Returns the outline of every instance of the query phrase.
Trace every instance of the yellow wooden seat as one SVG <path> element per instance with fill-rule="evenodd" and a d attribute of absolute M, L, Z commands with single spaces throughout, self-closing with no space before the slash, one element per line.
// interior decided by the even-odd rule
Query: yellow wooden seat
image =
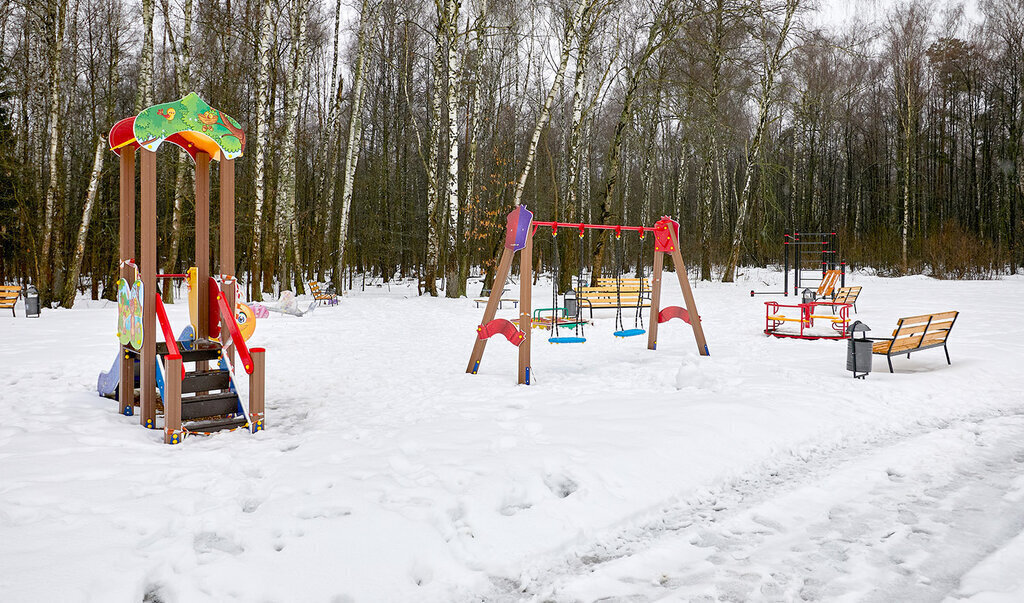
<path fill-rule="evenodd" d="M 308 284 L 315 300 L 318 305 L 335 305 L 338 303 L 337 296 L 332 293 L 325 293 L 321 287 L 320 284 L 314 281 L 310 281 Z"/>
<path fill-rule="evenodd" d="M 16 286 L 0 285 L 0 308 L 10 308 L 12 312 L 12 316 L 16 316 L 14 308 L 20 294 L 20 287 Z"/>
<path fill-rule="evenodd" d="M 887 356 L 890 372 L 894 372 L 891 361 L 892 356 L 903 354 L 909 355 L 914 352 L 941 346 L 945 352 L 947 363 L 951 364 L 948 352 L 947 343 L 948 336 L 958 315 L 958 311 L 951 311 L 940 313 L 900 318 L 891 338 L 875 341 L 871 347 L 874 354 Z"/>

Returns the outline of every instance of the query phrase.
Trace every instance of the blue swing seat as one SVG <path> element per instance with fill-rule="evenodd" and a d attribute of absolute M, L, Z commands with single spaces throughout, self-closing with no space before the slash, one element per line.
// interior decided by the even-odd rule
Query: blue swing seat
<path fill-rule="evenodd" d="M 637 336 L 645 334 L 647 330 L 638 328 L 634 328 L 614 332 L 613 335 L 621 338 Z"/>
<path fill-rule="evenodd" d="M 548 342 L 554 344 L 560 344 L 583 343 L 587 342 L 585 337 L 579 337 L 571 336 L 569 337 L 552 337 L 548 339 Z"/>

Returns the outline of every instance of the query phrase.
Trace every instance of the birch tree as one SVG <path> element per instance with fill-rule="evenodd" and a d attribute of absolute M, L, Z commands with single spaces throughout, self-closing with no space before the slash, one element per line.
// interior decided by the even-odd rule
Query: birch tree
<path fill-rule="evenodd" d="M 63 69 L 64 35 L 67 5 L 65 2 L 50 2 L 47 6 L 43 15 L 43 29 L 47 43 L 47 63 L 49 82 L 47 120 L 47 137 L 48 149 L 47 158 L 48 180 L 45 197 L 44 227 L 42 241 L 41 265 L 37 265 L 40 285 L 40 294 L 44 304 L 49 303 L 55 296 L 53 289 L 54 272 L 51 257 L 54 235 L 54 214 L 59 188 L 59 175 L 60 169 L 58 152 L 61 139 L 60 114 L 62 88 L 61 84 Z"/>
<path fill-rule="evenodd" d="M 92 168 L 80 225 L 77 236 L 71 264 L 68 269 L 61 302 L 62 307 L 71 308 L 74 304 L 79 276 L 94 206 L 96 201 L 100 177 L 107 152 L 107 140 L 105 136 L 101 135 L 97 137 Z"/>
<path fill-rule="evenodd" d="M 722 280 L 726 282 L 733 282 L 743 243 L 743 237 L 752 190 L 753 173 L 760 156 L 762 144 L 772 117 L 776 83 L 786 58 L 793 48 L 789 47 L 791 29 L 801 0 L 784 0 L 782 24 L 773 23 L 773 9 L 762 0 L 757 0 L 757 10 L 760 21 L 760 39 L 762 54 L 762 70 L 759 76 L 758 115 L 753 134 L 747 146 L 743 185 L 738 204 L 737 217 L 733 232 L 731 251 Z"/>
<path fill-rule="evenodd" d="M 296 163 L 298 159 L 298 115 L 302 97 L 300 86 L 303 82 L 306 64 L 306 47 L 307 7 L 304 0 L 292 0 L 290 15 L 291 53 L 289 76 L 285 99 L 286 111 L 286 126 L 280 185 L 282 197 L 277 206 L 278 248 L 280 269 L 279 274 L 281 285 L 287 286 L 291 276 L 297 293 L 304 294 L 303 269 L 301 246 L 298 242 L 299 225 L 296 218 Z M 289 248 L 292 253 L 292 261 L 288 261 Z M 292 270 L 288 271 L 289 263 Z"/>
<path fill-rule="evenodd" d="M 348 233 L 355 174 L 358 163 L 362 132 L 362 124 L 361 119 L 366 58 L 368 29 L 372 21 L 372 14 L 367 0 L 362 0 L 360 11 L 356 48 L 356 61 L 354 69 L 349 124 L 346 139 L 346 149 L 344 161 L 344 175 L 342 183 L 342 197 L 340 217 L 337 222 L 337 238 L 338 242 L 335 259 L 334 271 L 332 277 L 337 290 L 341 292 L 343 284 L 342 280 L 346 247 L 348 239 Z"/>
<path fill-rule="evenodd" d="M 570 15 L 566 20 L 562 34 L 560 60 L 547 96 L 541 106 L 527 149 L 522 170 L 516 182 L 513 198 L 513 205 L 517 206 L 521 205 L 524 190 L 534 162 L 537 148 L 541 134 L 550 117 L 551 106 L 561 87 L 578 29 L 577 25 L 584 17 L 597 4 L 596 0 L 576 0 Z"/>
<path fill-rule="evenodd" d="M 436 0 L 439 8 L 443 4 L 443 14 L 439 14 L 439 27 L 438 43 L 443 42 L 445 49 L 445 72 L 447 139 L 447 170 L 445 186 L 448 213 L 446 226 L 448 258 L 446 264 L 446 297 L 455 298 L 465 294 L 465 282 L 460 282 L 458 256 L 464 245 L 459 236 L 458 225 L 461 212 L 458 190 L 459 149 L 458 134 L 458 98 L 460 86 L 460 66 L 458 62 L 459 25 L 461 6 L 461 0 Z"/>
<path fill-rule="evenodd" d="M 262 281 L 264 260 L 264 207 L 266 202 L 268 127 L 269 116 L 268 111 L 270 49 L 274 29 L 272 21 L 272 7 L 271 0 L 260 0 L 260 11 L 257 52 L 256 108 L 255 112 L 256 134 L 254 159 L 255 199 L 254 208 L 251 274 L 251 284 L 250 298 L 255 301 L 262 301 L 264 288 Z"/>
<path fill-rule="evenodd" d="M 176 37 L 171 21 L 169 4 L 168 0 L 163 0 L 162 6 L 167 36 L 171 46 L 177 94 L 181 97 L 191 91 L 191 71 L 192 53 L 191 42 L 193 22 L 193 0 L 184 0 L 182 7 L 182 31 L 180 39 Z M 191 157 L 182 149 L 178 149 L 175 164 L 175 181 L 171 228 L 170 247 L 165 259 L 164 272 L 175 273 L 179 256 L 182 237 L 182 216 L 184 209 L 184 201 L 188 191 Z M 165 287 L 161 296 L 165 303 L 173 303 L 173 287 Z M 151 101 L 141 103 L 148 107 Z"/>

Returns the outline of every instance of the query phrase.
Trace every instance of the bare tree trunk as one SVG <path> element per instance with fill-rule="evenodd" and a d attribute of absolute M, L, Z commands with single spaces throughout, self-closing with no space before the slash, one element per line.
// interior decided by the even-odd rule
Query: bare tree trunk
<path fill-rule="evenodd" d="M 594 0 L 577 0 L 571 17 L 567 22 L 563 35 L 562 48 L 559 65 L 554 77 L 550 90 L 542 106 L 530 140 L 522 171 L 517 181 L 513 199 L 513 203 L 516 207 L 521 204 L 526 182 L 533 165 L 540 136 L 549 119 L 551 106 L 560 89 L 571 52 L 578 24 L 585 13 L 591 10 L 596 3 Z"/>
<path fill-rule="evenodd" d="M 140 57 L 138 89 L 135 104 L 135 113 L 137 114 L 153 104 L 153 62 L 154 40 L 153 26 L 154 14 L 154 0 L 142 0 L 143 32 L 143 43 Z"/>
<path fill-rule="evenodd" d="M 482 108 L 481 79 L 484 53 L 484 44 L 487 32 L 487 0 L 479 0 L 479 11 L 476 18 L 473 48 L 468 55 L 472 62 L 468 76 L 469 96 L 470 105 L 467 109 L 466 176 L 465 194 L 459 219 L 460 223 L 460 237 L 464 247 L 458 258 L 459 263 L 458 282 L 461 288 L 460 295 L 466 295 L 466 284 L 473 250 L 468 243 L 475 218 L 478 201 L 476 193 L 477 149 L 482 133 L 483 120 L 481 116 Z"/>
<path fill-rule="evenodd" d="M 788 53 L 785 49 L 793 19 L 801 0 L 787 0 L 784 20 L 774 40 L 764 38 L 764 72 L 761 77 L 761 97 L 759 101 L 759 115 L 754 134 L 747 148 L 744 183 L 738 206 L 736 223 L 734 227 L 730 257 L 723 278 L 723 282 L 733 282 L 743 242 L 743 237 L 752 191 L 753 172 L 759 158 L 762 142 L 769 124 L 776 78 Z M 769 16 L 763 15 L 763 30 L 766 34 L 774 29 L 769 24 Z M 774 41 L 769 55 L 769 41 Z"/>
<path fill-rule="evenodd" d="M 255 204 L 253 226 L 253 248 L 250 271 L 251 285 L 250 298 L 255 301 L 262 301 L 263 286 L 261 284 L 263 274 L 264 248 L 262 239 L 264 235 L 264 207 L 266 199 L 266 165 L 267 161 L 268 113 L 269 65 L 272 36 L 271 7 L 271 0 L 261 0 L 260 32 L 259 36 L 256 111 L 256 132 L 254 169 L 255 175 Z"/>
<path fill-rule="evenodd" d="M 44 229 L 42 243 L 41 265 L 37 271 L 40 286 L 39 291 L 43 303 L 47 304 L 55 298 L 57 294 L 53 289 L 53 264 L 51 257 L 54 234 L 54 213 L 59 185 L 59 173 L 58 154 L 60 139 L 60 116 L 63 44 L 67 5 L 67 2 L 54 2 L 47 7 L 45 18 L 45 32 L 48 38 L 49 104 L 47 118 L 48 151 L 47 155 L 48 169 L 48 181 L 45 197 Z"/>
<path fill-rule="evenodd" d="M 304 0 L 293 0 L 290 13 L 290 26 L 292 42 L 292 53 L 288 86 L 285 99 L 286 111 L 285 152 L 283 159 L 281 182 L 282 199 L 277 206 L 278 245 L 280 270 L 280 282 L 282 287 L 288 286 L 290 275 L 293 279 L 296 294 L 303 294 L 305 290 L 303 281 L 304 269 L 300 245 L 298 240 L 299 228 L 296 216 L 296 164 L 298 160 L 298 128 L 299 106 L 301 102 L 300 86 L 303 82 L 306 60 L 306 5 Z M 292 262 L 287 261 L 289 247 L 292 253 Z"/>
<path fill-rule="evenodd" d="M 167 34 L 170 41 L 175 72 L 175 82 L 179 96 L 187 94 L 191 85 L 191 33 L 193 21 L 193 0 L 185 0 L 183 4 L 183 26 L 180 44 L 177 45 L 173 29 L 170 25 L 169 0 L 164 0 L 162 6 Z M 180 250 L 182 235 L 181 224 L 185 197 L 189 194 L 188 187 L 189 181 L 188 176 L 191 159 L 184 150 L 178 149 L 175 165 L 175 182 L 170 247 L 163 268 L 168 273 L 175 272 Z M 173 287 L 165 287 L 162 293 L 162 298 L 165 303 L 173 303 Z"/>
<path fill-rule="evenodd" d="M 69 308 L 73 306 L 92 213 L 97 195 L 99 181 L 106 152 L 106 140 L 105 136 L 98 136 L 93 165 L 91 173 L 81 222 L 76 241 L 75 249 L 71 265 L 68 270 L 61 303 L 62 307 Z"/>
<path fill-rule="evenodd" d="M 457 55 L 459 35 L 458 29 L 461 0 L 444 0 L 444 16 L 439 22 L 444 24 L 444 33 L 443 37 L 446 49 L 445 72 L 446 76 L 447 142 L 448 151 L 447 164 L 446 192 L 448 211 L 447 227 L 448 257 L 446 264 L 446 297 L 455 298 L 465 295 L 465 282 L 459 282 L 458 257 L 463 245 L 457 226 L 461 212 L 458 191 L 458 167 L 459 161 L 458 120 L 459 68 Z"/>
<path fill-rule="evenodd" d="M 354 179 L 359 157 L 359 148 L 361 143 L 362 127 L 361 117 L 365 71 L 365 57 L 367 50 L 367 32 L 372 16 L 369 11 L 367 0 L 363 0 L 361 7 L 359 28 L 357 36 L 357 52 L 352 91 L 350 120 L 348 129 L 342 195 L 342 204 L 340 216 L 337 223 L 338 244 L 332 278 L 337 290 L 341 292 L 343 285 L 343 274 Z"/>

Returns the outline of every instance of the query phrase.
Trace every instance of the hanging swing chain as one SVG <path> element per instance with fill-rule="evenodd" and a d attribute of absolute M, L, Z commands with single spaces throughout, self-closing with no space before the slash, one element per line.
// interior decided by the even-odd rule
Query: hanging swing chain
<path fill-rule="evenodd" d="M 620 331 L 624 330 L 624 322 L 622 317 L 621 294 L 621 285 L 622 259 L 624 252 L 624 242 L 621 237 L 621 230 L 615 229 L 614 234 L 616 245 L 615 273 L 616 285 L 616 307 L 615 330 Z"/>
<path fill-rule="evenodd" d="M 643 286 L 645 275 L 645 268 L 643 264 L 643 249 L 645 236 L 645 232 L 640 232 L 640 239 L 638 249 L 638 256 L 639 286 L 635 318 L 635 326 L 641 329 L 644 329 L 643 316 L 643 311 L 642 300 L 644 291 Z"/>
<path fill-rule="evenodd" d="M 553 331 L 555 337 L 558 337 L 558 298 L 559 276 L 560 264 L 558 248 L 557 231 L 557 226 L 552 229 L 552 241 L 554 249 L 553 253 L 554 263 L 554 276 L 552 286 L 552 303 L 551 318 L 552 324 L 549 330 Z"/>
<path fill-rule="evenodd" d="M 579 293 L 582 287 L 583 279 L 583 251 L 584 229 L 580 227 L 578 239 L 578 271 L 575 307 L 576 312 L 575 321 L 575 332 L 578 337 L 583 337 L 582 314 L 582 308 Z"/>

